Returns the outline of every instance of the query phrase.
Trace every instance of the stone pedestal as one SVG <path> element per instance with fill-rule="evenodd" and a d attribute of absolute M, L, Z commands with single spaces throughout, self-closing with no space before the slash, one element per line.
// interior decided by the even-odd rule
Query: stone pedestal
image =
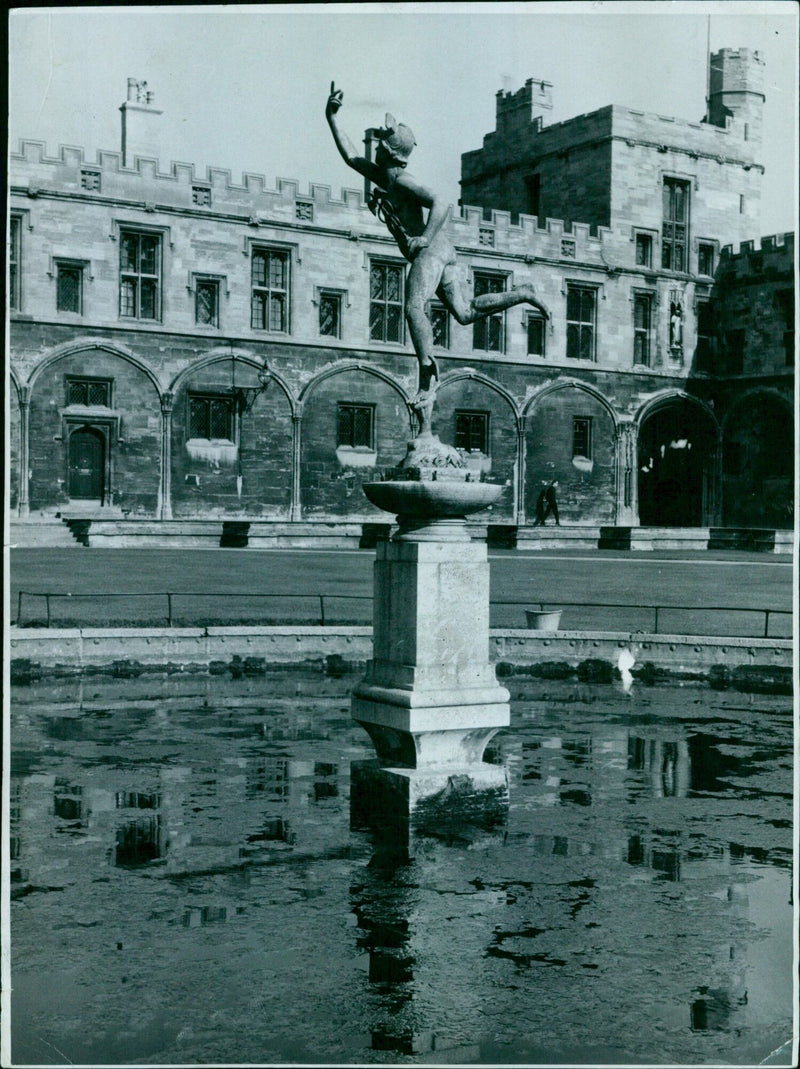
<path fill-rule="evenodd" d="M 489 660 L 489 567 L 485 543 L 472 542 L 463 519 L 402 521 L 400 530 L 393 540 L 378 544 L 374 573 L 373 657 L 365 676 L 352 695 L 352 715 L 369 733 L 381 764 L 390 768 L 435 769 L 443 772 L 481 768 L 484 749 L 494 734 L 510 722 L 508 691 L 497 683 L 494 667 Z"/>

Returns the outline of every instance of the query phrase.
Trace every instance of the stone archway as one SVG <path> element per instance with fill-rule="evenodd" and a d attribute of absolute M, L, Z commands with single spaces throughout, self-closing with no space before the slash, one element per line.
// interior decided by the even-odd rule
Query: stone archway
<path fill-rule="evenodd" d="M 717 475 L 717 425 L 711 414 L 702 406 L 685 397 L 675 397 L 666 400 L 650 411 L 640 423 L 638 437 L 638 488 L 640 525 L 647 527 L 695 527 L 711 525 L 714 521 Z"/>
<path fill-rule="evenodd" d="M 29 441 L 36 446 L 30 450 L 29 479 L 30 509 L 46 512 L 78 502 L 81 508 L 97 506 L 142 516 L 157 515 L 161 477 L 161 427 L 160 392 L 157 380 L 147 365 L 113 346 L 90 342 L 52 351 L 36 368 L 30 378 Z"/>
<path fill-rule="evenodd" d="M 746 395 L 737 401 L 727 415 L 724 424 L 722 456 L 723 468 L 723 520 L 726 526 L 789 528 L 793 526 L 794 446 L 794 419 L 789 403 L 777 395 L 764 391 Z"/>
<path fill-rule="evenodd" d="M 568 381 L 545 388 L 531 403 L 526 420 L 525 505 L 528 521 L 533 522 L 537 515 L 537 504 L 549 483 L 557 483 L 557 500 L 562 522 L 581 525 L 614 523 L 616 510 L 616 423 L 610 404 L 600 393 L 580 382 Z"/>

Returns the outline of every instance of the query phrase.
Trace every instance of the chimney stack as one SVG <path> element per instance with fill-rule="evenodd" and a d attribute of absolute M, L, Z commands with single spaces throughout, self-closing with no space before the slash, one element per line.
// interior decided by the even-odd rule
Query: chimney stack
<path fill-rule="evenodd" d="M 159 118 L 164 112 L 154 107 L 154 93 L 147 88 L 147 82 L 128 77 L 127 83 L 127 99 L 120 108 L 122 116 L 121 125 L 121 144 L 124 167 L 133 167 L 134 156 L 145 156 L 159 160 L 161 153 Z"/>

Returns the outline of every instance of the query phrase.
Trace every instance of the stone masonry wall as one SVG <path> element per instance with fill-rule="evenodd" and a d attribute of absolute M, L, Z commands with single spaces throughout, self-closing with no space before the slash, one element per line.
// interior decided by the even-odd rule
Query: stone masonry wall
<path fill-rule="evenodd" d="M 175 392 L 171 426 L 172 502 L 173 516 L 207 516 L 266 515 L 276 518 L 288 518 L 291 498 L 292 472 L 292 431 L 291 408 L 285 393 L 274 382 L 265 394 L 257 396 L 250 412 L 242 414 L 240 422 L 234 415 L 234 440 L 229 444 L 206 443 L 193 440 L 189 428 L 189 395 L 192 391 L 223 394 L 230 388 L 233 376 L 231 359 L 221 356 L 217 361 L 188 374 Z M 234 380 L 238 387 L 258 384 L 255 369 L 239 360 Z M 237 483 L 241 473 L 241 494 Z"/>
<path fill-rule="evenodd" d="M 601 524 L 615 522 L 615 437 L 613 420 L 605 406 L 594 396 L 577 387 L 567 387 L 546 394 L 535 406 L 527 422 L 526 445 L 526 502 L 528 522 L 534 522 L 536 500 L 544 486 L 554 480 L 558 480 L 557 501 L 562 522 Z M 573 421 L 575 417 L 591 420 L 592 459 L 573 456 Z"/>
<path fill-rule="evenodd" d="M 402 457 L 410 430 L 406 400 L 416 389 L 416 362 L 408 339 L 386 343 L 370 340 L 370 259 L 401 261 L 396 247 L 354 189 L 334 199 L 328 186 L 311 185 L 307 193 L 284 179 L 269 190 L 262 176 L 247 175 L 236 185 L 228 172 L 212 167 L 202 177 L 182 163 L 163 174 L 153 160 L 122 168 L 119 154 L 100 152 L 94 162 L 73 148 L 49 158 L 41 144 L 27 141 L 11 158 L 11 209 L 22 221 L 22 302 L 11 318 L 11 361 L 21 383 L 35 380 L 31 419 L 32 510 L 53 510 L 65 504 L 65 444 L 58 441 L 65 369 L 113 377 L 124 442 L 112 446 L 112 503 L 134 514 L 157 514 L 162 417 L 158 397 L 172 392 L 171 499 L 175 515 L 287 516 L 292 496 L 292 408 L 300 421 L 300 499 L 304 516 L 330 518 L 377 515 L 360 493 L 360 482 Z M 582 383 L 601 395 L 619 417 L 635 418 L 653 398 L 689 389 L 707 398 L 724 398 L 726 386 L 693 375 L 697 300 L 709 296 L 712 280 L 636 265 L 631 225 L 591 230 L 588 222 L 543 219 L 466 207 L 450 223 L 461 280 L 469 296 L 476 270 L 499 272 L 508 287 L 532 281 L 548 313 L 545 355 L 528 355 L 525 308 L 506 311 L 504 352 L 489 353 L 473 350 L 473 330 L 450 321 L 450 348 L 436 350 L 443 379 L 438 422 L 443 440 L 452 441 L 455 408 L 479 409 L 490 413 L 490 478 L 510 485 L 495 515 L 511 519 L 516 479 L 515 421 L 526 410 L 537 445 L 528 448 L 527 513 L 531 519 L 541 477 L 559 477 L 563 514 L 581 522 L 613 521 L 613 422 L 602 404 L 580 396 L 582 412 L 570 412 L 571 389 L 544 396 L 547 385 Z M 278 378 L 243 419 L 239 438 L 216 456 L 187 448 L 187 389 L 228 387 L 231 352 L 236 353 L 237 383 L 252 381 L 263 359 Z M 162 314 L 157 322 L 119 317 L 119 227 L 126 224 L 162 235 Z M 262 244 L 287 251 L 290 270 L 288 331 L 261 331 L 250 326 L 251 251 Z M 596 289 L 595 360 L 576 360 L 566 357 L 568 284 L 584 283 Z M 337 452 L 335 414 L 337 401 L 376 405 L 376 457 Z M 55 262 L 60 256 L 84 263 L 84 307 L 81 315 L 55 311 Z M 641 289 L 653 295 L 650 366 L 633 364 L 633 295 Z M 194 322 L 196 275 L 205 273 L 220 282 L 220 326 L 202 326 Z M 591 471 L 578 470 L 572 462 L 572 414 L 592 416 L 595 454 Z M 329 288 L 341 297 L 341 335 L 319 336 L 320 289 Z M 683 349 L 678 355 L 668 347 L 670 302 L 677 291 L 684 311 Z M 80 182 L 86 169 L 100 174 L 100 191 L 86 191 Z M 210 206 L 194 204 L 194 190 L 210 189 Z M 533 430 L 558 409 L 545 434 Z M 20 479 L 12 449 L 12 488 Z M 633 168 L 640 146 L 626 147 Z M 37 380 L 38 369 L 60 355 Z M 791 369 L 780 380 L 790 389 Z M 452 372 L 474 377 L 447 380 Z M 717 161 L 702 164 L 723 173 Z M 631 200 L 631 217 L 641 214 Z M 241 494 L 237 484 L 241 452 Z"/>
<path fill-rule="evenodd" d="M 110 503 L 130 511 L 133 515 L 152 514 L 156 511 L 159 482 L 161 419 L 156 387 L 143 372 L 128 361 L 101 349 L 88 348 L 64 356 L 47 365 L 36 379 L 31 392 L 30 415 L 30 501 L 32 509 L 69 503 L 67 492 L 69 433 L 84 425 L 118 415 L 120 421 L 111 432 L 110 486 L 106 488 Z M 112 380 L 111 408 L 66 406 L 66 377 L 87 376 Z"/>
<path fill-rule="evenodd" d="M 362 483 L 380 479 L 380 469 L 394 466 L 404 455 L 411 435 L 406 401 L 396 388 L 368 370 L 351 369 L 339 372 L 322 380 L 310 392 L 303 408 L 303 433 L 300 462 L 301 490 L 304 518 L 340 518 L 363 517 L 377 520 L 385 515 L 369 503 L 361 489 Z M 368 406 L 373 408 L 375 449 L 337 447 L 337 415 L 339 402 Z"/>

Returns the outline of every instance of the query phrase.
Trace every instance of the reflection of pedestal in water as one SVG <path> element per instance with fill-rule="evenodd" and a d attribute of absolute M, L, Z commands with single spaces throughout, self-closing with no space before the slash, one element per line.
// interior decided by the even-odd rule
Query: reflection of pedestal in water
<path fill-rule="evenodd" d="M 370 733 L 378 758 L 367 778 L 361 774 L 357 791 L 367 790 L 367 779 L 371 780 L 374 805 L 390 818 L 393 807 L 413 812 L 439 805 L 469 813 L 507 798 L 505 768 L 482 761 L 485 747 L 494 734 L 509 723 L 509 692 L 498 684 L 489 657 L 489 567 L 485 543 L 471 541 L 464 517 L 497 501 L 501 486 L 472 482 L 458 455 L 429 434 L 413 441 L 406 461 L 385 482 L 366 484 L 363 490 L 375 505 L 398 515 L 399 530 L 390 541 L 378 544 L 374 575 L 373 655 L 366 676 L 353 693 L 352 716 Z"/>

